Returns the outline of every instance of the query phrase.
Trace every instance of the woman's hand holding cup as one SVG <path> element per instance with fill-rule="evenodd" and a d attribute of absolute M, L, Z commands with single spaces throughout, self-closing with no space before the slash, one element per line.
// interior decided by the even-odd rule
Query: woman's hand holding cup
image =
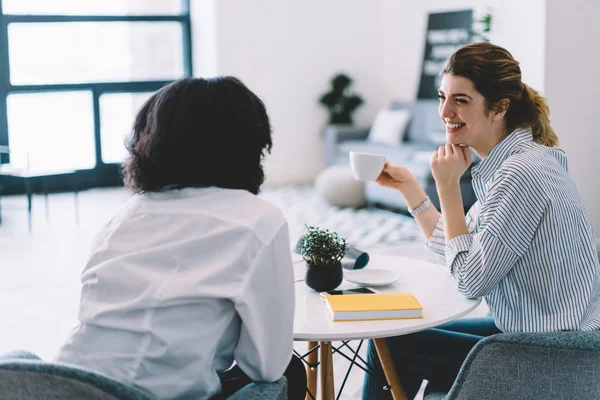
<path fill-rule="evenodd" d="M 370 181 L 374 181 L 382 186 L 402 191 L 405 196 L 404 190 L 411 192 L 411 187 L 415 186 L 420 187 L 414 175 L 404 167 L 390 163 L 384 155 L 358 152 L 351 151 L 349 155 L 350 157 L 350 163 L 355 178 L 361 180 Z"/>
<path fill-rule="evenodd" d="M 377 178 L 375 182 L 382 186 L 398 190 L 404 198 L 409 208 L 414 208 L 423 203 L 424 200 L 427 199 L 427 195 L 423 188 L 412 173 L 406 168 L 402 166 L 396 165 L 386 161 L 384 165 L 383 170 Z M 432 226 L 436 226 L 434 222 Z"/>
<path fill-rule="evenodd" d="M 376 180 L 377 183 L 382 186 L 402 191 L 402 188 L 408 184 L 415 181 L 415 177 L 409 170 L 402 166 L 392 164 L 388 161 L 386 161 L 383 170 Z"/>

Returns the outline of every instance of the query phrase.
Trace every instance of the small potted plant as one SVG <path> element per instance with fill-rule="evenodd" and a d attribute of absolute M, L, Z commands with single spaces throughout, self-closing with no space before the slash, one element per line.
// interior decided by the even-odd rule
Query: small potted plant
<path fill-rule="evenodd" d="M 329 124 L 353 124 L 353 114 L 357 108 L 363 104 L 363 98 L 356 94 L 351 92 L 349 88 L 352 82 L 351 78 L 345 74 L 339 73 L 332 78 L 331 83 L 331 89 L 322 95 L 319 99 L 320 104 L 327 108 L 329 115 Z"/>
<path fill-rule="evenodd" d="M 299 245 L 300 252 L 306 262 L 307 266 L 305 281 L 308 287 L 320 292 L 332 290 L 339 286 L 343 278 L 342 266 L 341 261 L 345 254 L 346 248 L 346 239 L 339 236 L 337 233 L 314 226 L 306 226 L 307 232 L 301 239 Z"/>

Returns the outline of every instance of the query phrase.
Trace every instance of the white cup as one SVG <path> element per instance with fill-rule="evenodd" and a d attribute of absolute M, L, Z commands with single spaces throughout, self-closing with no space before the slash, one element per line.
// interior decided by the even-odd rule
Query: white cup
<path fill-rule="evenodd" d="M 355 179 L 367 181 L 375 181 L 382 171 L 385 164 L 386 158 L 384 155 L 351 151 L 349 154 L 350 163 Z"/>

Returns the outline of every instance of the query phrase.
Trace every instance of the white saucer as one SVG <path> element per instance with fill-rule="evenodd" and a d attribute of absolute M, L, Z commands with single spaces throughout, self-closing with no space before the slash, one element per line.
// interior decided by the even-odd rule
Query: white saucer
<path fill-rule="evenodd" d="M 392 271 L 367 267 L 366 268 L 357 270 L 344 270 L 344 279 L 350 282 L 363 286 L 382 286 L 390 284 L 400 279 L 400 274 Z"/>

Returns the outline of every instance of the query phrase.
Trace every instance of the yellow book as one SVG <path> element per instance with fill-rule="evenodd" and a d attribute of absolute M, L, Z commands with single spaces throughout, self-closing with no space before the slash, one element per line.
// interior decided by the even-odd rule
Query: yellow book
<path fill-rule="evenodd" d="M 332 316 L 334 321 L 378 320 L 379 319 L 397 319 L 422 318 L 422 306 L 416 298 L 410 293 L 378 293 L 374 294 L 355 294 L 329 295 L 325 296 L 326 306 Z"/>

